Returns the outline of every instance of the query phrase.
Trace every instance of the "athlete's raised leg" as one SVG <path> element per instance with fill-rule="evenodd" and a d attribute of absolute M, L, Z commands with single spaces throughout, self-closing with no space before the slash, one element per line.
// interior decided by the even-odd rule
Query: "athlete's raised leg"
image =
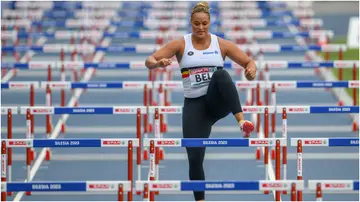
<path fill-rule="evenodd" d="M 241 130 L 245 132 L 245 136 L 248 137 L 250 132 L 255 128 L 252 123 L 244 119 L 244 116 L 240 102 L 239 96 L 235 85 L 231 78 L 231 77 L 227 71 L 223 69 L 218 69 L 220 70 L 215 71 L 213 75 L 209 84 L 207 93 L 206 98 L 206 102 L 215 118 L 215 122 L 222 118 L 226 116 L 231 112 L 239 124 L 241 128 Z"/>

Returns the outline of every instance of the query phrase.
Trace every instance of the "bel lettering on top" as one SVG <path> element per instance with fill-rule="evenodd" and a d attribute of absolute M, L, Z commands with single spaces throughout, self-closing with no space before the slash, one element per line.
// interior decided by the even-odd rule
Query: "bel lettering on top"
<path fill-rule="evenodd" d="M 205 81 L 212 79 L 211 78 L 210 74 L 208 73 L 203 74 L 199 75 L 200 74 L 195 75 L 196 82 Z"/>

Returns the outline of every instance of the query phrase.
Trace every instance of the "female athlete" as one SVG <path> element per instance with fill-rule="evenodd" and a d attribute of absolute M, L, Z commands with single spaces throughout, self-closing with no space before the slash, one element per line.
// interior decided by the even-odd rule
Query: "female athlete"
<path fill-rule="evenodd" d="M 254 80 L 256 76 L 256 65 L 250 58 L 233 43 L 227 40 L 218 37 L 208 32 L 210 24 L 210 9 L 207 2 L 200 2 L 195 5 L 192 11 L 190 20 L 192 28 L 192 33 L 185 35 L 183 38 L 171 41 L 146 59 L 145 65 L 148 69 L 152 69 L 162 67 L 166 67 L 172 63 L 171 57 L 176 56 L 178 62 L 181 70 L 184 90 L 184 103 L 182 119 L 183 138 L 209 138 L 213 124 L 225 117 L 231 112 L 239 125 L 240 130 L 244 132 L 246 139 L 254 129 L 254 125 L 250 122 L 245 120 L 242 110 L 237 90 L 228 72 L 223 69 L 223 65 L 226 57 L 229 57 L 233 61 L 245 68 L 245 75 L 248 80 Z M 188 156 L 189 168 L 189 176 L 190 180 L 205 180 L 203 167 L 203 163 L 205 152 L 205 147 L 193 147 L 186 148 Z M 205 200 L 205 194 L 201 191 L 195 191 L 194 196 L 196 201 L 200 201 Z"/>

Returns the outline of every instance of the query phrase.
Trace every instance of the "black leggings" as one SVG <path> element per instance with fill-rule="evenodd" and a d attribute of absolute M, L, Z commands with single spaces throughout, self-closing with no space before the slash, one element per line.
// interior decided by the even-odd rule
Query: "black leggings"
<path fill-rule="evenodd" d="M 182 121 L 183 123 L 183 138 L 209 138 L 211 131 L 212 125 L 221 119 L 225 117 L 231 112 L 235 115 L 237 113 L 242 111 L 237 90 L 228 72 L 222 69 L 218 69 L 213 75 L 208 87 L 207 94 L 198 98 L 185 98 L 184 104 Z M 190 180 L 205 180 L 203 167 L 203 163 L 206 147 L 192 147 L 190 148 L 186 148 L 188 156 L 189 168 L 189 176 Z M 194 193 L 195 200 L 205 200 L 204 191 Z"/>

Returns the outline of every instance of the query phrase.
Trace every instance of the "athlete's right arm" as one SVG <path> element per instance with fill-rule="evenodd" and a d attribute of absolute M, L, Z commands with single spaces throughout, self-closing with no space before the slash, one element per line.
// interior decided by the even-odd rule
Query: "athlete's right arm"
<path fill-rule="evenodd" d="M 172 60 L 170 59 L 175 55 L 176 55 L 180 48 L 181 44 L 181 40 L 173 40 L 167 44 L 147 58 L 145 65 L 148 69 L 153 69 L 159 67 L 165 67 L 171 64 Z"/>

